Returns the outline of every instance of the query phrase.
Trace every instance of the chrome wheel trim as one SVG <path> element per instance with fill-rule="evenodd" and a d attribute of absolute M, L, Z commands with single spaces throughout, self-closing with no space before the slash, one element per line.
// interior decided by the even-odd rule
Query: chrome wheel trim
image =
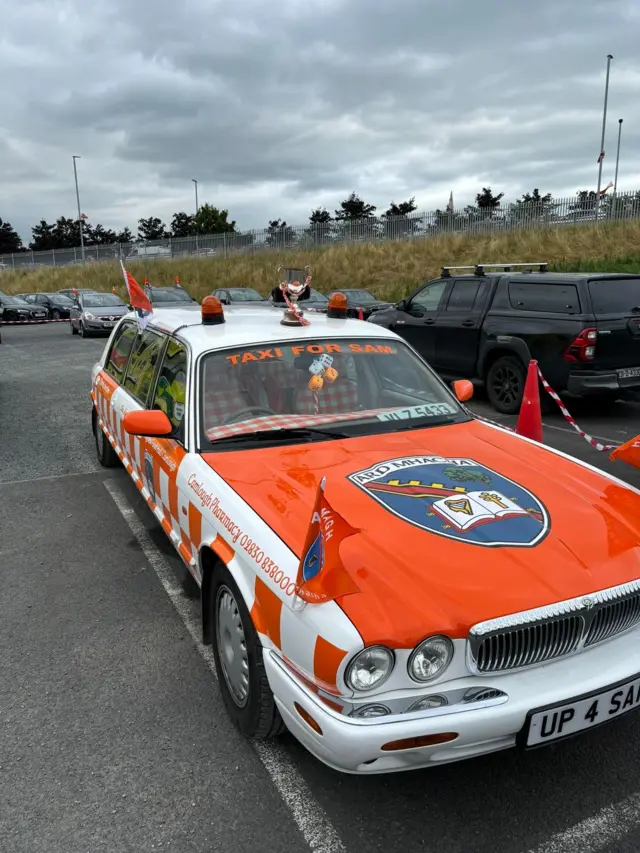
<path fill-rule="evenodd" d="M 235 704 L 240 708 L 245 708 L 249 698 L 249 663 L 244 628 L 241 615 L 237 603 L 233 594 L 227 586 L 221 585 L 217 592 L 215 609 L 216 617 L 216 636 L 219 658 L 224 679 Z"/>

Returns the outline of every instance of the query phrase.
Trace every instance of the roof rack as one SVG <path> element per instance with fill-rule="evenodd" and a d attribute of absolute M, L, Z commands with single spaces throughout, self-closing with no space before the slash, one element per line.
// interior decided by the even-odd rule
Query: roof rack
<path fill-rule="evenodd" d="M 544 273 L 548 272 L 548 262 L 533 262 L 529 263 L 488 264 L 481 264 L 462 266 L 450 266 L 442 267 L 441 274 L 443 278 L 451 277 L 451 271 L 468 270 L 473 270 L 475 275 L 480 276 L 485 275 L 485 269 L 496 269 L 508 272 L 518 268 L 531 272 L 533 268 L 538 268 L 539 273 Z"/>

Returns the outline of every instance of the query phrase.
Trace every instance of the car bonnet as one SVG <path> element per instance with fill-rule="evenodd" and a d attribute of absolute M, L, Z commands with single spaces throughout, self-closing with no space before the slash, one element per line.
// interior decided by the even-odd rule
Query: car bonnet
<path fill-rule="evenodd" d="M 360 591 L 337 599 L 367 643 L 383 642 L 393 647 L 411 647 L 428 634 L 443 633 L 462 639 L 477 622 L 561 601 L 640 578 L 640 493 L 556 453 L 474 420 L 463 424 L 308 444 L 203 454 L 203 459 L 237 492 L 297 556 L 301 556 L 320 479 L 326 477 L 325 495 L 334 512 L 359 532 L 340 543 L 340 558 Z"/>

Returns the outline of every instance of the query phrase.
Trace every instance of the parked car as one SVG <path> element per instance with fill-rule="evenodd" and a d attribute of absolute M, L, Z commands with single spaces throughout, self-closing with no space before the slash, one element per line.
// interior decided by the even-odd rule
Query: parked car
<path fill-rule="evenodd" d="M 163 246 L 148 246 L 145 245 L 133 247 L 127 256 L 127 260 L 135 260 L 139 258 L 144 258 L 145 260 L 160 259 L 166 259 L 171 257 L 172 253 L 170 248 Z"/>
<path fill-rule="evenodd" d="M 109 293 L 89 292 L 85 293 L 79 293 L 71 308 L 71 331 L 72 335 L 78 334 L 83 337 L 98 334 L 109 335 L 116 324 L 129 310 L 127 306 L 119 296 Z"/>
<path fill-rule="evenodd" d="M 360 289 L 343 289 L 331 292 L 330 296 L 336 293 L 341 293 L 347 298 L 348 314 L 349 317 L 358 318 L 362 309 L 363 319 L 368 319 L 373 313 L 387 308 L 392 307 L 391 303 L 379 301 L 373 294 L 366 290 Z"/>
<path fill-rule="evenodd" d="M 51 319 L 68 319 L 70 315 L 70 311 L 73 305 L 72 299 L 60 293 L 28 293 L 22 296 L 30 304 L 44 307 L 47 311 L 48 315 Z"/>
<path fill-rule="evenodd" d="M 579 396 L 598 397 L 605 403 L 621 398 L 640 399 L 640 275 L 605 273 L 550 273 L 546 264 L 477 265 L 473 274 L 461 273 L 469 267 L 444 267 L 440 278 L 430 281 L 389 309 L 375 313 L 369 321 L 396 332 L 413 346 L 445 380 L 466 377 L 484 381 L 490 402 L 496 410 L 509 415 L 520 411 L 528 362 L 536 359 L 545 378 L 556 392 L 566 391 Z"/>
<path fill-rule="evenodd" d="M 10 296 L 0 292 L 0 320 L 7 322 L 25 321 L 38 322 L 44 322 L 48 317 L 48 312 L 46 308 L 39 305 L 33 305 L 18 296 Z"/>
<path fill-rule="evenodd" d="M 78 293 L 93 293 L 98 292 L 93 289 L 83 289 L 67 288 L 69 289 L 58 290 L 57 294 L 63 295 L 73 300 Z"/>
<path fill-rule="evenodd" d="M 220 288 L 213 291 L 212 295 L 218 298 L 224 306 L 238 303 L 268 303 L 267 299 L 255 289 L 246 287 L 231 287 L 227 288 Z"/>
<path fill-rule="evenodd" d="M 299 303 L 303 311 L 310 311 L 316 313 L 327 313 L 329 298 L 324 294 L 314 288 L 310 287 L 310 298 Z M 268 298 L 268 302 L 273 306 L 273 299 L 271 294 Z M 276 307 L 282 307 L 281 305 Z"/>
<path fill-rule="evenodd" d="M 163 307 L 167 305 L 176 307 L 176 304 L 199 304 L 187 291 L 180 287 L 168 287 L 145 285 L 144 289 L 153 307 Z"/>

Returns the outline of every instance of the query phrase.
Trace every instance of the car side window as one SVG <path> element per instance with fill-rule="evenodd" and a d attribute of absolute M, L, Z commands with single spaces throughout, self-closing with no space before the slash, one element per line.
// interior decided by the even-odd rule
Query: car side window
<path fill-rule="evenodd" d="M 444 292 L 447 286 L 448 282 L 444 280 L 434 282 L 429 283 L 410 300 L 409 308 L 409 312 L 415 316 L 421 316 L 429 312 L 436 312 Z"/>
<path fill-rule="evenodd" d="M 128 323 L 120 327 L 115 337 L 107 359 L 105 370 L 120 384 L 122 383 L 130 353 L 137 334 L 137 329 L 134 324 Z"/>
<path fill-rule="evenodd" d="M 126 375 L 124 380 L 123 387 L 142 404 L 146 406 L 147 401 L 154 377 L 158 360 L 166 340 L 166 336 L 156 332 L 148 330 L 139 335 L 136 341 L 128 363 Z"/>
<path fill-rule="evenodd" d="M 567 314 L 580 313 L 580 302 L 577 288 L 574 284 L 556 283 L 542 283 L 534 281 L 510 281 L 508 285 L 509 300 L 512 307 L 519 310 Z"/>
<path fill-rule="evenodd" d="M 31 304 L 35 303 L 35 298 L 33 295 L 29 294 L 24 297 L 25 301 L 29 302 Z"/>
<path fill-rule="evenodd" d="M 48 304 L 48 298 L 42 294 L 38 294 L 37 296 L 36 294 L 36 301 L 42 304 Z"/>
<path fill-rule="evenodd" d="M 454 282 L 453 286 L 450 293 L 446 308 L 447 311 L 472 311 L 475 306 L 479 305 L 484 295 L 484 291 L 487 283 L 479 279 L 462 279 Z"/>
<path fill-rule="evenodd" d="M 185 397 L 188 362 L 188 356 L 186 347 L 178 341 L 170 338 L 162 362 L 155 391 L 152 408 L 163 410 L 171 422 L 175 430 L 179 430 L 183 423 L 186 401 Z"/>

